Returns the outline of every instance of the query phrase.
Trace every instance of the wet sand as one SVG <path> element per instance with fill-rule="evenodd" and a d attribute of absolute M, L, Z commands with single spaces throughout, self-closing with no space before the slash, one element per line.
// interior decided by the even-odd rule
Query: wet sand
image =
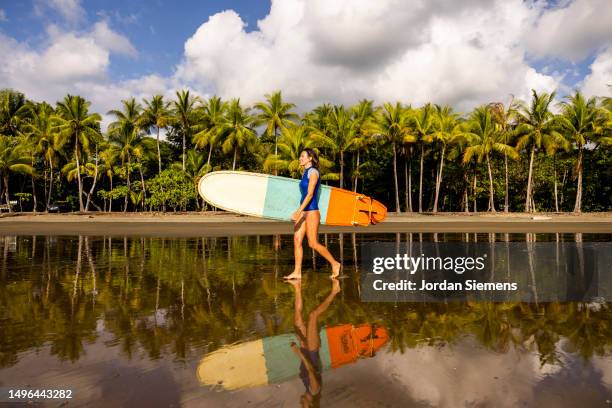
<path fill-rule="evenodd" d="M 293 224 L 289 222 L 282 222 L 221 212 L 203 212 L 199 213 L 143 213 L 35 214 L 0 214 L 0 235 L 92 235 L 137 236 L 162 236 L 169 237 L 291 234 L 293 230 Z M 383 223 L 366 227 L 347 227 L 321 226 L 320 233 L 396 233 L 421 232 L 524 233 L 528 232 L 541 233 L 612 233 L 612 212 L 575 214 L 541 213 L 528 214 L 524 213 L 495 214 L 485 213 L 474 214 L 456 213 L 422 214 L 397 214 L 391 213 Z"/>

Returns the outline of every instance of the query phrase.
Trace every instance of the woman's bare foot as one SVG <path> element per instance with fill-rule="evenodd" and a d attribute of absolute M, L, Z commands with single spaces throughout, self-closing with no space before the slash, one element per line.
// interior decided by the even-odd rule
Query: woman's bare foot
<path fill-rule="evenodd" d="M 283 279 L 288 280 L 300 280 L 301 278 L 301 272 L 298 272 L 294 271 L 289 275 L 283 276 Z"/>
<path fill-rule="evenodd" d="M 336 278 L 340 275 L 341 265 L 339 262 L 337 262 L 333 265 L 332 266 L 332 271 L 331 278 Z"/>
<path fill-rule="evenodd" d="M 335 278 L 332 278 L 332 293 L 336 294 L 340 292 L 341 290 L 339 281 Z"/>

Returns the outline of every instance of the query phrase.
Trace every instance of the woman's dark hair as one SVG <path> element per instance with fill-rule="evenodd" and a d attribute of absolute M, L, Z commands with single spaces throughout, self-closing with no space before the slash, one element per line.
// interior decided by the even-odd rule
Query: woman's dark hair
<path fill-rule="evenodd" d="M 312 166 L 317 169 L 319 168 L 319 161 L 318 154 L 313 149 L 309 148 L 306 148 L 302 150 L 307 153 L 308 156 L 312 158 Z"/>

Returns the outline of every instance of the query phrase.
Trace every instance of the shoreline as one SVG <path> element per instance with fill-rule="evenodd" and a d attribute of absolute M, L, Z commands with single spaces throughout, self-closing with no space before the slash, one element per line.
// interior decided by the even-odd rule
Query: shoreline
<path fill-rule="evenodd" d="M 0 214 L 0 236 L 23 235 L 96 235 L 189 237 L 212 236 L 293 234 L 292 223 L 219 212 L 168 213 L 64 213 L 60 214 L 30 213 Z M 384 222 L 366 227 L 349 227 L 321 226 L 320 233 L 430 233 L 434 232 L 467 233 L 612 233 L 612 212 L 575 214 L 569 213 L 425 213 L 390 213 Z"/>

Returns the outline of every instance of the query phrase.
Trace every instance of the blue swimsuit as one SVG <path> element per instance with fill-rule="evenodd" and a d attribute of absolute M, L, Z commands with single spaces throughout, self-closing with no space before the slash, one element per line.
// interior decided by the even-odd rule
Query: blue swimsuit
<path fill-rule="evenodd" d="M 305 207 L 303 211 L 308 211 L 319 210 L 318 205 L 319 191 L 320 181 L 320 175 L 317 169 L 313 167 L 309 167 L 309 168 L 305 170 L 301 180 L 299 184 L 301 195 L 300 204 L 302 204 L 308 192 L 309 178 L 310 174 L 314 171 L 316 172 L 318 177 L 313 196 L 309 204 Z"/>

